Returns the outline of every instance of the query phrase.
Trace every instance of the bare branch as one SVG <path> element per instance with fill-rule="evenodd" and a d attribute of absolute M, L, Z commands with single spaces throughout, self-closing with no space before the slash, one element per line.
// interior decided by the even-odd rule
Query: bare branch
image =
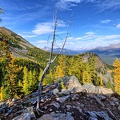
<path fill-rule="evenodd" d="M 70 27 L 73 14 L 72 12 L 70 19 L 66 33 L 65 41 L 64 42 L 62 47 L 59 53 L 59 54 L 56 55 L 52 61 L 53 63 L 58 56 L 59 58 L 59 56 L 62 52 L 66 43 L 69 33 L 69 29 Z"/>
<path fill-rule="evenodd" d="M 58 35 L 54 35 L 60 38 L 62 41 L 62 39 L 63 38 Z"/>
<path fill-rule="evenodd" d="M 53 49 L 56 35 L 56 31 L 57 23 L 58 22 L 57 19 L 58 8 L 57 7 L 54 18 L 55 19 L 54 26 L 53 37 L 51 49 L 50 54 L 50 55 L 49 59 L 50 57 L 49 62 L 51 62 L 53 53 Z"/>

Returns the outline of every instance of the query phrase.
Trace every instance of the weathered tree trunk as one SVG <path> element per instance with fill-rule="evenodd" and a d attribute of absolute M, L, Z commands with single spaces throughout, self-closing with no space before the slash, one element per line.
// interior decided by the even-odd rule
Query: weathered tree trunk
<path fill-rule="evenodd" d="M 50 67 L 50 66 L 57 58 L 62 52 L 66 43 L 69 33 L 68 33 L 71 21 L 72 15 L 71 16 L 68 26 L 66 33 L 66 36 L 64 42 L 60 51 L 59 54 L 57 54 L 53 59 L 53 51 L 54 43 L 56 39 L 57 34 L 56 36 L 56 30 L 58 23 L 57 15 L 58 11 L 58 8 L 57 8 L 55 13 L 54 20 L 54 26 L 53 37 L 52 41 L 50 54 L 49 58 L 49 62 L 47 63 L 46 67 L 43 72 L 42 75 L 42 76 L 39 83 L 38 88 L 38 95 L 37 104 L 37 108 L 36 108 L 38 115 L 40 111 L 41 113 L 42 111 L 40 107 L 41 98 L 42 90 L 42 84 L 45 76 L 47 72 Z"/>

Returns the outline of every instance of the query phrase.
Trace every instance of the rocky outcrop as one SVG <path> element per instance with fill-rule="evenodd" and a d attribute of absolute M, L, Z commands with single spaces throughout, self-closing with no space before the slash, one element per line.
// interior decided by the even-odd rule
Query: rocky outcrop
<path fill-rule="evenodd" d="M 74 76 L 67 76 L 63 78 L 63 82 L 67 90 L 71 91 L 71 93 L 76 93 L 80 92 L 84 90 L 78 79 Z"/>
<path fill-rule="evenodd" d="M 120 113 L 119 115 L 120 109 L 120 96 L 112 94 L 114 92 L 109 92 L 110 91 L 106 88 L 97 87 L 93 85 L 87 83 L 83 86 L 79 83 L 78 79 L 74 76 L 68 76 L 63 78 L 64 83 L 67 89 L 61 89 L 59 82 L 56 82 L 49 85 L 43 87 L 41 103 L 40 102 L 41 107 L 41 111 L 39 116 L 36 111 L 36 106 L 38 93 L 37 91 L 26 96 L 22 99 L 15 99 L 11 101 L 1 103 L 0 110 L 2 109 L 2 111 L 0 114 L 0 118 L 6 120 L 119 120 L 120 118 Z M 78 91 L 73 92 L 73 89 L 79 87 L 77 88 L 81 88 L 86 91 L 82 91 L 76 92 Z M 109 97 L 107 94 L 107 90 L 108 90 Z M 102 91 L 104 92 L 102 94 L 101 90 Z"/>
<path fill-rule="evenodd" d="M 57 114 L 53 112 L 54 113 L 49 114 L 45 114 L 40 118 L 37 120 L 74 120 L 74 118 L 72 117 L 70 112 L 65 113 L 67 114 L 61 113 L 59 113 Z"/>

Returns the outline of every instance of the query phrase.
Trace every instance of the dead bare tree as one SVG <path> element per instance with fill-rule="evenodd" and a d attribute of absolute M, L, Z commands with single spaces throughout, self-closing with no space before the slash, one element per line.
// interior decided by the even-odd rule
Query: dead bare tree
<path fill-rule="evenodd" d="M 61 49 L 57 55 L 53 58 L 53 52 L 54 44 L 56 40 L 56 35 L 57 37 L 56 32 L 56 31 L 58 23 L 58 16 L 57 18 L 58 11 L 58 7 L 55 12 L 54 19 L 54 27 L 52 40 L 51 49 L 50 53 L 49 60 L 44 70 L 40 79 L 40 81 L 38 87 L 38 93 L 37 106 L 36 110 L 39 115 L 39 112 L 42 112 L 40 108 L 41 97 L 42 89 L 42 84 L 46 74 L 49 69 L 51 65 L 59 56 L 62 52 L 66 43 L 69 33 L 69 30 L 71 22 L 72 16 L 74 14 L 71 14 L 70 20 L 69 20 L 66 32 L 66 37 L 65 38 L 62 46 Z"/>

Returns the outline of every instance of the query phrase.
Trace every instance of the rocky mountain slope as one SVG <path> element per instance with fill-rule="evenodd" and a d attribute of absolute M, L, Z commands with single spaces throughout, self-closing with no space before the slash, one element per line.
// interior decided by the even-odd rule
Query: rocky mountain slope
<path fill-rule="evenodd" d="M 27 48 L 27 47 L 31 48 L 35 47 L 23 38 L 10 30 L 6 28 L 2 27 L 0 27 L 0 32 L 1 34 L 0 38 L 1 42 L 2 40 L 3 35 L 8 37 L 10 45 L 10 48 L 12 52 L 15 56 L 24 57 L 25 57 L 26 54 L 27 56 L 27 51 L 28 53 Z"/>
<path fill-rule="evenodd" d="M 87 83 L 83 86 L 79 83 L 78 79 L 74 76 L 67 76 L 63 78 L 61 79 L 63 80 L 59 80 L 56 82 L 43 87 L 42 95 L 42 99 L 40 104 L 41 106 L 41 110 L 40 115 L 37 114 L 36 109 L 37 95 L 38 95 L 37 91 L 28 95 L 21 99 L 16 99 L 8 100 L 5 102 L 0 103 L 0 118 L 4 120 L 55 120 L 119 120 L 120 118 L 120 113 L 119 115 L 120 109 L 120 96 L 116 94 L 110 89 L 105 88 L 99 86 L 97 87 L 91 84 Z M 64 84 L 64 90 L 62 87 Z"/>
<path fill-rule="evenodd" d="M 26 58 L 28 59 L 36 62 L 37 60 L 39 63 L 40 59 L 40 55 L 41 57 L 44 53 L 43 59 L 45 60 L 43 60 L 44 62 L 47 57 L 48 59 L 49 52 L 47 52 L 43 50 L 36 47 L 20 36 L 12 31 L 4 27 L 0 27 L 0 41 L 2 41 L 4 37 L 5 38 L 9 41 L 8 42 L 10 47 L 10 51 L 12 52 L 15 57 L 22 58 Z"/>

